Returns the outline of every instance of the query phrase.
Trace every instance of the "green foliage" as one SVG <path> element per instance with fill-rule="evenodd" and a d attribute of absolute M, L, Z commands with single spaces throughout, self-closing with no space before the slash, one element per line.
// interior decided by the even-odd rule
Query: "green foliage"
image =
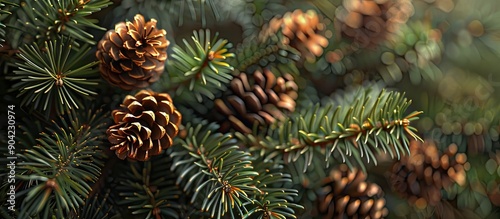
<path fill-rule="evenodd" d="M 287 163 L 297 161 L 300 157 L 305 157 L 303 171 L 306 171 L 308 166 L 318 157 L 316 153 L 323 154 L 326 161 L 332 158 L 345 162 L 351 167 L 358 165 L 366 172 L 365 165 L 361 158 L 365 158 L 368 163 L 373 162 L 377 165 L 377 159 L 375 154 L 385 152 L 398 159 L 408 151 L 409 137 L 420 139 L 415 133 L 416 129 L 410 126 L 410 122 L 416 120 L 421 112 L 405 113 L 411 102 L 405 98 L 403 94 L 395 92 L 374 92 L 369 88 L 360 87 L 355 101 L 351 104 L 345 104 L 340 103 L 334 108 L 336 104 L 316 105 L 298 112 L 291 116 L 281 125 L 275 129 L 271 129 L 263 141 L 257 141 L 250 147 L 258 147 L 250 150 L 261 150 L 261 155 L 273 157 L 280 156 Z"/>
<path fill-rule="evenodd" d="M 245 218 L 278 218 L 282 219 L 291 218 L 297 218 L 293 209 L 294 208 L 304 208 L 300 205 L 293 203 L 294 197 L 298 195 L 298 190 L 286 188 L 286 184 L 290 184 L 292 181 L 290 174 L 283 173 L 284 166 L 270 162 L 264 162 L 262 159 L 254 161 L 255 170 L 258 171 L 259 175 L 253 178 L 255 185 L 259 190 L 259 192 L 255 194 L 254 201 L 251 205 L 254 208 L 251 208 Z"/>
<path fill-rule="evenodd" d="M 218 21 L 223 18 L 214 0 L 188 0 L 184 1 L 174 0 L 147 0 L 142 1 L 132 0 L 123 0 L 119 6 L 115 8 L 114 12 L 115 14 L 115 23 L 127 18 L 131 18 L 138 13 L 163 21 L 170 21 L 172 25 L 176 20 L 179 27 L 184 24 L 185 15 L 189 15 L 193 21 L 197 20 L 199 14 L 201 19 L 202 25 L 204 27 L 206 26 L 207 14 L 206 15 L 207 7 Z M 160 28 L 166 28 L 164 23 Z"/>
<path fill-rule="evenodd" d="M 173 159 L 172 169 L 180 175 L 176 183 L 180 183 L 185 191 L 192 195 L 191 203 L 198 202 L 202 202 L 200 210 L 208 212 L 210 216 L 220 218 L 227 214 L 233 218 L 240 218 L 249 211 L 245 208 L 245 203 L 253 203 L 251 196 L 259 190 L 252 183 L 252 178 L 259 174 L 253 170 L 250 154 L 240 150 L 235 141 L 229 134 L 223 134 L 215 132 L 218 126 L 213 124 L 200 124 L 196 126 L 187 125 L 186 129 L 187 133 L 185 138 L 179 138 L 170 155 Z"/>
<path fill-rule="evenodd" d="M 459 151 L 466 152 L 490 152 L 500 148 L 500 130 L 498 129 L 500 126 L 500 109 L 495 101 L 489 101 L 480 107 L 475 103 L 471 101 L 466 101 L 462 102 L 442 105 L 439 109 L 438 104 L 433 104 L 434 110 L 438 110 L 435 113 L 425 117 L 420 125 L 424 127 L 425 137 L 434 139 L 444 145 L 448 145 L 454 142 L 459 147 Z"/>
<path fill-rule="evenodd" d="M 386 41 L 382 42 L 380 46 L 374 49 L 354 50 L 342 47 L 334 51 L 336 55 L 342 56 L 341 60 L 335 62 L 319 60 L 317 64 L 323 66 L 317 71 L 326 72 L 331 72 L 337 75 L 343 75 L 355 71 L 361 71 L 365 74 L 369 75 L 373 78 L 382 79 L 386 84 L 391 85 L 401 82 L 405 78 L 409 78 L 413 84 L 420 84 L 424 81 L 429 82 L 436 81 L 442 77 L 441 69 L 437 66 L 444 52 L 439 30 L 426 23 L 419 21 L 404 23 Z M 313 70 L 319 67 L 308 67 Z"/>
<path fill-rule="evenodd" d="M 8 11 L 3 8 L 6 4 L 11 5 L 15 5 L 15 4 L 1 0 L 0 3 L 0 16 L 6 14 L 10 14 L 12 13 Z M 1 22 L 0 23 L 0 47 L 3 47 L 2 43 L 6 40 L 4 40 L 5 34 L 5 29 L 3 28 L 7 27 Z"/>
<path fill-rule="evenodd" d="M 92 219 L 115 218 L 120 218 L 115 213 L 115 209 L 108 203 L 109 195 L 109 189 L 104 195 L 104 197 L 102 197 L 98 194 L 95 195 L 86 199 L 86 203 L 79 208 L 75 213 L 74 211 L 70 218 L 87 219 Z"/>
<path fill-rule="evenodd" d="M 36 42 L 41 43 L 47 40 L 55 40 L 59 39 L 61 35 L 73 38 L 92 45 L 96 43 L 92 34 L 88 33 L 87 28 L 106 30 L 96 25 L 97 19 L 90 19 L 86 16 L 101 10 L 112 3 L 108 0 L 36 0 L 23 2 L 21 5 L 26 16 L 20 23 L 21 27 L 17 24 L 16 28 L 24 32 L 24 34 L 32 35 Z"/>
<path fill-rule="evenodd" d="M 153 158 L 145 162 L 136 162 L 132 161 L 128 163 L 128 167 L 124 171 L 118 179 L 119 183 L 117 190 L 122 198 L 117 204 L 126 206 L 131 211 L 133 215 L 137 215 L 141 218 L 180 218 L 178 211 L 180 207 L 177 201 L 182 192 L 175 183 L 176 175 L 170 171 L 171 161 L 168 157 L 162 155 Z"/>
<path fill-rule="evenodd" d="M 103 154 L 98 150 L 99 140 L 99 131 L 104 124 L 98 113 L 90 116 L 90 120 L 81 121 L 75 112 L 69 112 L 66 118 L 62 118 L 58 123 L 54 123 L 54 127 L 48 127 L 45 132 L 41 133 L 36 145 L 19 155 L 21 161 L 18 165 L 19 170 L 17 177 L 20 185 L 25 184 L 26 189 L 17 192 L 17 196 L 22 198 L 21 209 L 19 217 L 37 216 L 43 218 L 47 218 L 53 215 L 59 218 L 63 218 L 83 205 L 91 189 L 91 183 L 95 181 L 99 175 L 102 164 L 99 159 Z"/>
<path fill-rule="evenodd" d="M 285 13 L 287 9 L 284 0 L 247 0 L 241 10 L 236 11 L 232 16 L 232 19 L 237 21 L 242 24 L 244 30 L 243 34 L 245 38 L 252 35 L 259 31 L 259 30 L 277 14 L 281 14 Z"/>
<path fill-rule="evenodd" d="M 435 81 L 443 75 L 441 71 L 434 63 L 440 61 L 443 51 L 439 30 L 435 29 L 429 24 L 421 22 L 411 22 L 400 27 L 393 37 L 386 42 L 386 45 L 391 51 L 383 52 L 380 58 L 384 66 L 379 66 L 378 71 L 386 83 L 392 84 L 401 81 L 406 72 L 412 83 L 416 84 L 420 84 L 423 79 L 427 81 Z"/>
<path fill-rule="evenodd" d="M 279 31 L 278 34 L 269 37 L 262 42 L 255 38 L 250 38 L 237 47 L 236 53 L 236 57 L 234 65 L 236 69 L 242 72 L 252 73 L 259 68 L 275 68 L 282 72 L 286 72 L 294 75 L 298 75 L 298 70 L 295 64 L 300 58 L 300 53 L 295 49 L 282 43 L 284 37 Z"/>
<path fill-rule="evenodd" d="M 474 70 L 481 72 L 489 69 L 493 66 L 498 66 L 497 58 L 500 54 L 500 46 L 498 42 L 498 35 L 500 32 L 500 27 L 497 21 L 500 17 L 500 13 L 498 10 L 498 2 L 494 0 L 478 0 L 476 4 L 472 8 L 467 0 L 457 0 L 452 12 L 446 15 L 445 20 L 434 25 L 438 26 L 444 24 L 449 25 L 443 35 L 443 40 L 445 48 L 445 55 L 457 65 L 464 68 Z M 459 22 L 450 22 L 452 21 L 461 21 Z"/>
<path fill-rule="evenodd" d="M 218 39 L 218 32 L 212 38 L 210 30 L 200 30 L 198 31 L 193 31 L 192 44 L 186 40 L 183 40 L 185 47 L 184 49 L 177 45 L 173 49 L 172 59 L 168 61 L 168 68 L 170 77 L 168 83 L 171 91 L 173 89 L 178 100 L 184 103 L 189 104 L 198 102 L 202 102 L 204 97 L 213 100 L 217 94 L 225 90 L 232 77 L 231 73 L 234 68 L 229 64 L 230 58 L 234 57 L 234 54 L 228 51 L 232 46 L 226 39 Z"/>
<path fill-rule="evenodd" d="M 500 44 L 499 5 L 497 0 L 479 0 L 471 5 L 469 0 L 450 0 L 446 1 L 414 0 L 415 14 L 405 25 L 391 30 L 390 37 L 369 48 L 360 48 L 347 38 L 340 39 L 342 28 L 335 24 L 339 5 L 348 3 L 338 0 L 112 0 L 76 0 L 0 0 L 0 62 L 9 81 L 0 78 L 0 84 L 11 91 L 4 94 L 3 102 L 16 105 L 16 151 L 18 155 L 16 186 L 16 218 L 309 218 L 315 217 L 321 182 L 339 162 L 363 170 L 383 188 L 390 217 L 463 218 L 498 218 L 498 208 L 491 197 L 500 183 L 500 124 L 497 73 Z M 129 19 L 138 14 L 161 21 L 158 28 L 169 30 L 169 41 L 178 43 L 168 49 L 169 58 L 160 82 L 152 85 L 151 90 L 170 93 L 178 110 L 182 112 L 185 126 L 181 126 L 173 147 L 145 162 L 120 161 L 114 154 L 110 159 L 104 119 L 111 120 L 109 112 L 94 111 L 96 105 L 106 110 L 114 109 L 127 93 L 100 83 L 94 53 L 96 39 L 117 22 Z M 274 124 L 264 131 L 246 135 L 237 132 L 221 133 L 218 126 L 202 119 L 212 119 L 213 100 L 221 97 L 229 86 L 233 76 L 241 72 L 249 74 L 264 67 L 277 75 L 290 73 L 299 87 L 295 111 L 284 122 Z M 440 190 L 443 198 L 438 206 L 427 207 L 396 199 L 382 178 L 392 159 L 407 155 L 410 138 L 421 140 L 419 135 L 435 140 L 444 147 L 456 143 L 459 151 L 467 154 L 465 187 L 454 186 Z M 306 10 L 310 7 L 322 15 L 320 33 L 330 40 L 322 56 L 304 62 L 298 51 L 287 44 L 280 30 L 265 39 L 257 35 L 272 16 L 296 9 Z M 7 174 L 1 173 L 0 201 L 7 200 Z M 386 91 L 374 81 L 383 82 L 392 88 L 408 91 L 410 95 Z M 230 35 L 231 43 L 210 32 L 208 28 Z M 0 218 L 9 218 L 11 213 L 4 204 L 0 209 Z M 363 21 L 386 19 L 382 15 L 363 15 Z M 185 30 L 196 29 L 191 39 L 183 39 Z M 422 93 L 437 100 L 422 102 Z M 5 125 L 5 113 L 0 112 L 0 122 Z M 307 33 L 297 33 L 296 38 L 307 37 Z M 6 155 L 7 147 L 0 147 L 0 153 Z M 7 138 L 0 134 L 0 142 L 6 143 Z M 242 33 L 234 30 L 237 25 L 241 25 Z M 409 98 L 419 103 L 411 106 Z M 352 83 L 360 86 L 347 88 Z M 0 162 L 8 161 L 5 155 Z M 219 25 L 221 21 L 231 26 Z"/>
<path fill-rule="evenodd" d="M 74 48 L 72 44 L 72 40 L 67 40 L 53 41 L 45 42 L 42 50 L 36 43 L 33 45 L 26 45 L 18 56 L 24 61 L 17 63 L 18 70 L 13 71 L 15 75 L 8 77 L 16 82 L 10 90 L 19 92 L 18 97 L 23 96 L 21 104 L 27 106 L 31 106 L 36 109 L 49 112 L 54 106 L 59 113 L 67 109 L 78 108 L 82 106 L 81 98 L 98 94 L 92 90 L 97 84 L 96 78 L 98 77 L 97 68 L 92 68 L 98 64 L 96 61 L 87 63 L 84 60 L 91 47 Z"/>

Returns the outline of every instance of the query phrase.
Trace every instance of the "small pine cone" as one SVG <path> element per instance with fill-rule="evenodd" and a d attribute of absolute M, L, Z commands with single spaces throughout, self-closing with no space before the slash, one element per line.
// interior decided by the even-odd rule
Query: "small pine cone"
<path fill-rule="evenodd" d="M 276 77 L 270 70 L 265 69 L 263 74 L 259 69 L 253 75 L 253 81 L 250 74 L 241 73 L 231 81 L 231 85 L 230 94 L 225 98 L 215 100 L 215 105 L 218 112 L 222 115 L 221 122 L 221 131 L 225 132 L 232 128 L 243 133 L 251 133 L 254 124 L 256 123 L 260 126 L 270 125 L 277 121 L 281 121 L 286 118 L 285 113 L 294 111 L 295 110 L 298 87 L 291 75 L 286 74 L 282 77 Z"/>
<path fill-rule="evenodd" d="M 395 32 L 397 29 L 399 24 L 405 23 L 413 13 L 413 6 L 410 0 L 344 0 L 342 5 L 336 10 L 336 25 L 339 32 L 338 34 L 351 39 L 361 48 L 376 46 L 379 42 L 386 40 L 389 33 Z"/>
<path fill-rule="evenodd" d="M 449 145 L 443 153 L 440 153 L 435 144 L 431 141 L 420 142 L 415 140 L 410 142 L 410 156 L 403 157 L 402 159 L 394 164 L 391 172 L 390 179 L 393 189 L 406 198 L 413 204 L 418 200 L 421 205 L 428 205 L 435 206 L 440 203 L 442 198 L 441 193 L 441 189 L 447 189 L 456 183 L 464 187 L 466 178 L 467 156 L 463 153 L 457 153 L 458 147 L 454 144 Z"/>
<path fill-rule="evenodd" d="M 270 36 L 275 35 L 280 29 L 287 41 L 285 43 L 300 51 L 305 57 L 309 57 L 311 58 L 321 56 L 323 53 L 323 48 L 329 45 L 328 40 L 319 33 L 325 29 L 325 25 L 320 21 L 321 17 L 313 10 L 308 10 L 305 14 L 302 10 L 298 9 L 292 12 L 288 12 L 284 14 L 283 18 L 277 17 L 273 18 L 270 22 L 263 27 L 263 29 L 259 35 L 261 41 L 268 38 Z"/>
<path fill-rule="evenodd" d="M 160 154 L 162 150 L 171 146 L 173 142 L 173 138 L 178 134 L 178 128 L 181 122 L 182 116 L 176 109 L 170 96 L 165 93 L 157 93 L 145 90 L 141 90 L 135 96 L 127 95 L 121 105 L 122 109 L 113 110 L 112 113 L 115 125 L 110 126 L 107 130 L 108 139 L 112 145 L 111 150 L 115 150 L 117 155 L 121 159 L 129 158 L 141 161 L 147 160 L 152 156 Z"/>
<path fill-rule="evenodd" d="M 144 88 L 157 81 L 164 70 L 164 63 L 167 58 L 166 50 L 170 43 L 166 38 L 166 31 L 162 29 L 156 29 L 157 20 L 153 19 L 147 22 L 142 15 L 138 14 L 134 18 L 134 22 L 121 22 L 116 25 L 114 30 L 109 30 L 98 44 L 96 55 L 100 62 L 100 71 L 102 76 L 111 84 L 119 87 L 125 90 L 130 90 Z"/>
<path fill-rule="evenodd" d="M 356 169 L 350 170 L 344 163 L 337 169 L 332 170 L 329 177 L 325 178 L 322 182 L 322 187 L 318 195 L 318 211 L 322 218 L 329 219 L 333 218 L 337 219 L 348 218 L 384 218 L 389 213 L 386 207 L 385 209 L 385 201 L 381 187 L 374 183 L 368 182 L 366 180 L 366 176 L 363 172 Z"/>

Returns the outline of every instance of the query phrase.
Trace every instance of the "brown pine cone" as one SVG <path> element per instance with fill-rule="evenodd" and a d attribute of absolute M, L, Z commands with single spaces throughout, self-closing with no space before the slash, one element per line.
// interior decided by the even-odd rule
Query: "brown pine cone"
<path fill-rule="evenodd" d="M 263 74 L 259 69 L 253 75 L 253 81 L 250 74 L 241 73 L 231 81 L 231 85 L 230 94 L 224 98 L 215 100 L 215 105 L 218 112 L 222 115 L 221 119 L 221 131 L 225 132 L 232 128 L 243 133 L 251 133 L 254 124 L 256 123 L 260 126 L 270 125 L 277 121 L 281 121 L 286 118 L 285 113 L 295 111 L 298 86 L 294 81 L 293 76 L 286 74 L 282 77 L 277 77 L 269 70 L 265 69 Z"/>
<path fill-rule="evenodd" d="M 306 58 L 313 58 L 322 55 L 324 49 L 328 44 L 328 40 L 319 33 L 325 29 L 325 24 L 321 23 L 320 18 L 314 10 L 308 10 L 305 14 L 302 10 L 298 9 L 292 12 L 288 12 L 284 14 L 283 18 L 277 17 L 273 18 L 270 22 L 263 27 L 263 29 L 259 35 L 260 40 L 262 41 L 275 34 L 281 29 L 281 31 L 287 40 L 285 43 L 300 51 Z"/>
<path fill-rule="evenodd" d="M 115 125 L 110 126 L 107 130 L 108 139 L 112 145 L 111 150 L 115 150 L 116 155 L 121 159 L 129 158 L 143 161 L 147 160 L 152 156 L 160 154 L 162 150 L 171 146 L 173 142 L 173 138 L 178 134 L 178 127 L 181 123 L 182 115 L 176 109 L 170 96 L 165 93 L 157 93 L 146 90 L 141 90 L 135 96 L 127 95 L 121 105 L 122 109 L 113 110 L 112 113 Z"/>
<path fill-rule="evenodd" d="M 318 197 L 318 211 L 322 218 L 334 219 L 349 218 L 382 218 L 388 215 L 388 211 L 385 207 L 385 201 L 381 187 L 374 183 L 368 182 L 366 180 L 366 175 L 361 171 L 357 169 L 349 170 L 348 166 L 343 164 L 337 169 L 332 170 L 329 176 L 322 181 L 322 188 L 319 192 Z"/>
<path fill-rule="evenodd" d="M 166 31 L 162 29 L 156 29 L 156 20 L 152 19 L 147 23 L 142 15 L 138 14 L 134 18 L 134 22 L 121 22 L 116 25 L 114 30 L 109 30 L 98 44 L 96 55 L 100 62 L 100 70 L 101 74 L 110 84 L 115 85 L 125 90 L 130 90 L 144 88 L 157 81 L 164 70 L 164 63 L 167 58 L 166 50 L 170 43 L 166 38 Z"/>
<path fill-rule="evenodd" d="M 395 32 L 397 29 L 399 24 L 405 23 L 413 14 L 413 6 L 410 0 L 344 0 L 342 5 L 337 8 L 336 15 L 336 23 L 338 34 L 351 39 L 356 43 L 358 48 L 372 47 L 376 45 L 380 42 L 386 40 L 389 33 Z"/>
<path fill-rule="evenodd" d="M 457 153 L 458 147 L 454 144 L 449 145 L 444 153 L 440 153 L 433 141 L 425 141 L 424 143 L 414 140 L 410 144 L 410 156 L 406 156 L 394 164 L 390 177 L 390 181 L 394 189 L 411 203 L 414 204 L 418 202 L 422 208 L 428 205 L 435 206 L 439 204 L 442 198 L 441 193 L 441 189 L 446 189 L 450 187 L 455 183 L 461 186 L 465 185 L 466 181 L 467 156 L 463 153 Z"/>

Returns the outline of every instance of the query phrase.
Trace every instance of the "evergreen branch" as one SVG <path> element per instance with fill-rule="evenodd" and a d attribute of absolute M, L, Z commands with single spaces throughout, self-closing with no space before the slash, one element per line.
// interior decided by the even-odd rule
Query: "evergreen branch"
<path fill-rule="evenodd" d="M 178 22 L 178 26 L 183 26 L 185 17 L 191 17 L 191 20 L 196 21 L 199 14 L 201 17 L 202 27 L 206 27 L 207 16 L 206 11 L 207 6 L 217 20 L 221 20 L 223 17 L 214 0 L 186 0 L 182 1 L 176 0 L 151 0 L 145 1 L 127 0 L 123 0 L 119 6 L 114 9 L 115 17 L 115 23 L 126 19 L 132 17 L 137 13 L 149 16 L 151 18 L 156 18 L 163 21 L 171 21 L 171 24 L 167 24 L 164 22 L 159 24 L 161 29 L 168 29 L 163 25 L 170 25 L 176 21 Z"/>
<path fill-rule="evenodd" d="M 276 66 L 280 71 L 285 72 L 293 73 L 293 75 L 297 75 L 298 71 L 295 66 L 295 62 L 300 59 L 300 53 L 295 49 L 283 43 L 283 35 L 279 31 L 278 34 L 269 37 L 262 42 L 260 42 L 256 39 L 249 39 L 237 48 L 235 63 L 233 64 L 235 68 L 242 72 L 254 72 L 256 69 L 261 68 Z M 287 67 L 287 69 L 282 69 L 282 67 Z"/>
<path fill-rule="evenodd" d="M 87 45 L 77 49 L 72 46 L 72 39 L 44 43 L 46 51 L 40 49 L 37 44 L 23 47 L 19 56 L 25 63 L 17 63 L 18 70 L 14 70 L 14 75 L 7 77 L 11 80 L 19 80 L 12 87 L 10 91 L 19 91 L 18 97 L 24 96 L 21 103 L 26 106 L 33 105 L 35 109 L 39 109 L 49 112 L 54 105 L 59 112 L 69 109 L 81 107 L 81 101 L 79 97 L 85 97 L 98 94 L 92 90 L 97 84 L 97 69 L 93 67 L 99 63 L 97 62 L 86 63 L 81 60 L 89 53 L 90 49 Z"/>
<path fill-rule="evenodd" d="M 200 13 L 200 17 L 202 22 L 202 26 L 205 27 L 206 25 L 207 16 L 206 15 L 206 11 L 205 7 L 208 6 L 217 21 L 221 20 L 222 17 L 218 7 L 217 6 L 214 1 L 215 0 L 196 0 L 192 1 L 174 1 L 174 6 L 175 4 L 176 3 L 180 3 L 180 10 L 176 12 L 182 12 L 177 15 L 179 21 L 178 25 L 181 26 L 183 25 L 183 20 L 184 14 L 182 13 L 185 9 L 184 8 L 184 2 L 186 2 L 191 13 L 192 19 L 194 20 L 198 19 L 196 17 L 198 13 Z M 194 2 L 198 3 L 198 7 L 197 7 L 192 3 Z M 195 14 L 195 12 L 197 8 L 199 12 Z"/>
<path fill-rule="evenodd" d="M 101 154 L 98 148 L 98 136 L 95 136 L 94 130 L 100 130 L 103 125 L 101 118 L 93 116 L 91 120 L 85 121 L 81 121 L 77 116 L 75 112 L 70 112 L 66 118 L 63 117 L 58 123 L 54 122 L 55 128 L 47 128 L 46 131 L 41 133 L 41 138 L 37 140 L 38 144 L 20 154 L 22 160 L 19 164 L 21 174 L 16 177 L 21 180 L 18 184 L 18 189 L 26 181 L 26 189 L 18 192 L 18 196 L 22 197 L 21 211 L 19 217 L 38 216 L 45 218 L 55 216 L 62 219 L 72 211 L 76 211 L 84 203 L 91 189 L 90 183 L 95 182 L 100 173 L 100 168 L 102 164 L 100 161 Z"/>
<path fill-rule="evenodd" d="M 3 10 L 5 9 L 3 7 L 7 5 L 16 6 L 17 6 L 16 4 L 9 2 L 3 1 L 5 0 L 0 0 L 0 15 L 7 14 L 13 14 L 7 10 Z M 6 33 L 4 28 L 7 27 L 1 21 L 0 24 L 0 47 L 4 47 L 3 46 L 1 43 L 5 42 L 4 38 Z"/>
<path fill-rule="evenodd" d="M 235 1 L 231 1 L 219 0 L 218 7 L 222 8 L 222 10 L 227 12 L 231 21 L 238 23 L 242 27 L 243 31 L 243 38 L 251 37 L 261 29 L 265 23 L 269 22 L 276 14 L 282 14 L 287 11 L 286 4 L 286 0 L 257 0 Z"/>
<path fill-rule="evenodd" d="M 141 216 L 141 218 L 179 218 L 178 211 L 180 207 L 177 201 L 182 192 L 175 184 L 175 175 L 168 169 L 171 165 L 171 160 L 161 156 L 157 156 L 145 162 L 129 162 L 129 168 L 126 169 L 125 173 L 120 176 L 119 185 L 116 189 L 120 192 L 119 195 L 124 199 L 118 202 L 121 205 L 126 205 L 132 212 L 132 214 Z"/>
<path fill-rule="evenodd" d="M 80 206 L 79 210 L 71 213 L 70 219 L 71 218 L 93 219 L 114 218 L 118 218 L 113 206 L 108 203 L 109 196 L 110 190 L 108 190 L 103 196 L 99 196 L 99 193 L 94 196 L 90 196 L 86 201 L 84 205 Z"/>
<path fill-rule="evenodd" d="M 340 158 L 352 167 L 351 162 L 357 162 L 365 172 L 366 171 L 362 157 L 365 157 L 368 164 L 371 160 L 377 165 L 377 159 L 374 152 L 379 153 L 383 151 L 399 159 L 408 150 L 409 136 L 421 140 L 415 133 L 416 129 L 410 126 L 410 122 L 416 120 L 421 112 L 414 112 L 404 115 L 411 102 L 405 98 L 403 93 L 381 91 L 376 98 L 372 98 L 376 93 L 369 89 L 360 87 L 358 98 L 352 103 L 334 108 L 334 104 L 327 104 L 323 106 L 317 105 L 292 116 L 281 126 L 276 130 L 271 130 L 265 140 L 253 145 L 263 154 L 284 153 L 283 158 L 287 163 L 294 162 L 303 156 L 305 157 L 304 170 L 305 172 L 315 157 L 315 149 L 326 156 L 325 161 L 329 161 L 331 157 Z"/>
<path fill-rule="evenodd" d="M 183 40 L 186 49 L 182 49 L 178 44 L 173 49 L 171 64 L 171 68 L 169 72 L 170 76 L 170 85 L 176 85 L 170 89 L 175 90 L 176 96 L 180 96 L 180 99 L 188 103 L 192 101 L 202 102 L 204 96 L 214 100 L 216 94 L 225 90 L 227 84 L 232 78 L 231 74 L 233 67 L 229 64 L 230 58 L 234 57 L 233 53 L 228 52 L 232 45 L 226 39 L 218 39 L 218 33 L 212 38 L 209 30 L 193 31 L 192 44 L 186 40 Z"/>
<path fill-rule="evenodd" d="M 290 174 L 283 173 L 283 166 L 261 160 L 256 162 L 255 169 L 260 174 L 253 179 L 256 187 L 259 189 L 259 192 L 255 193 L 254 202 L 250 205 L 254 208 L 251 208 L 244 218 L 278 218 L 282 219 L 291 218 L 297 218 L 293 209 L 294 208 L 304 208 L 301 205 L 293 203 L 294 197 L 298 195 L 298 191 L 294 189 L 285 188 L 285 184 L 289 184 L 292 182 Z"/>
<path fill-rule="evenodd" d="M 53 40 L 58 39 L 60 34 L 61 35 L 74 38 L 86 43 L 94 45 L 95 43 L 94 37 L 85 30 L 87 28 L 92 28 L 101 30 L 105 30 L 105 29 L 96 25 L 97 20 L 93 19 L 88 19 L 87 16 L 104 8 L 112 3 L 108 0 L 50 0 L 36 0 L 32 1 L 27 1 L 21 5 L 27 17 L 28 20 L 20 21 L 24 27 L 23 32 L 34 35 L 38 42 L 42 42 L 46 40 Z"/>
<path fill-rule="evenodd" d="M 173 150 L 170 154 L 174 161 L 172 167 L 179 175 L 177 182 L 181 184 L 184 190 L 192 194 L 191 203 L 204 198 L 200 210 L 209 212 L 211 217 L 220 217 L 228 214 L 233 218 L 238 218 L 247 213 L 247 211 L 244 203 L 253 202 L 251 195 L 258 190 L 252 184 L 252 178 L 259 174 L 252 170 L 251 161 L 249 154 L 239 150 L 234 139 L 230 135 L 213 132 L 218 128 L 215 124 L 200 124 L 196 126 L 187 125 L 187 133 L 185 139 L 178 139 L 179 146 L 173 148 Z"/>

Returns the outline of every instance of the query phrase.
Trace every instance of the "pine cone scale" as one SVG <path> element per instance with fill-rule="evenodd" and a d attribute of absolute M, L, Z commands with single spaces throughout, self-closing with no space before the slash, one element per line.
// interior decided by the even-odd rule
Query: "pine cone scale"
<path fill-rule="evenodd" d="M 100 41 L 103 43 L 108 43 L 110 42 L 115 46 L 111 48 L 117 49 L 115 48 L 120 47 L 124 44 L 122 43 L 124 43 L 122 39 L 119 35 L 115 34 L 112 34 L 112 32 L 108 32 L 105 34 L 109 36 L 106 37 L 109 38 L 109 41 Z M 109 49 L 110 48 L 102 47 L 105 49 Z"/>

